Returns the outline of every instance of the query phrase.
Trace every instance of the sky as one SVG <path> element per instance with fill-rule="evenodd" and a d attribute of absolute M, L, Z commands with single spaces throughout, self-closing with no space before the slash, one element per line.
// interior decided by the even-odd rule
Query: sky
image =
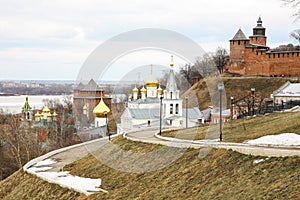
<path fill-rule="evenodd" d="M 216 0 L 163 0 L 125 0 L 38 0 L 8 0 L 0 0 L 0 80 L 76 80 L 83 64 L 88 57 L 99 45 L 113 37 L 128 31 L 144 28 L 154 28 L 174 31 L 187 37 L 199 44 L 207 52 L 213 52 L 219 46 L 229 49 L 229 41 L 240 27 L 248 37 L 252 34 L 252 28 L 256 26 L 257 19 L 260 15 L 267 30 L 268 46 L 275 47 L 281 44 L 296 43 L 289 36 L 290 32 L 299 27 L 299 22 L 294 22 L 292 15 L 294 10 L 286 6 L 279 0 L 253 0 L 249 1 L 231 0 L 224 1 Z M 158 55 L 139 52 L 128 55 L 117 61 L 118 65 L 115 70 L 106 75 L 106 79 L 122 79 L 115 75 L 124 62 L 124 66 L 138 66 L 147 65 L 151 62 L 160 65 L 168 65 L 170 54 Z M 184 60 L 174 58 L 175 66 L 184 66 Z M 142 59 L 137 62 L 135 58 L 147 57 L 144 63 Z"/>

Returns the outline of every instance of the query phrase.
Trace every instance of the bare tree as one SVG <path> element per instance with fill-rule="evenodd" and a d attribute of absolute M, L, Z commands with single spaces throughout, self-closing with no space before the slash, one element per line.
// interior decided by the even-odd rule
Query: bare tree
<path fill-rule="evenodd" d="M 0 131 L 0 137 L 1 141 L 5 143 L 9 152 L 9 153 L 14 160 L 18 168 L 21 168 L 23 164 L 27 162 L 31 159 L 40 154 L 40 151 L 36 151 L 38 150 L 38 144 L 37 142 L 35 133 L 31 126 L 30 122 L 26 121 L 21 121 L 16 117 L 12 115 L 7 115 L 6 118 L 7 118 L 6 122 L 2 126 L 1 130 Z"/>
<path fill-rule="evenodd" d="M 213 57 L 214 62 L 216 66 L 220 72 L 221 73 L 222 73 L 224 69 L 224 65 L 225 66 L 228 59 L 228 53 L 226 49 L 221 47 L 218 47 L 216 51 L 214 56 Z"/>
<path fill-rule="evenodd" d="M 296 41 L 300 42 L 300 29 L 296 29 L 298 30 L 294 30 L 294 31 L 290 33 L 290 36 L 296 40 Z"/>
<path fill-rule="evenodd" d="M 200 73 L 202 77 L 206 77 L 207 76 L 214 71 L 215 67 L 215 63 L 213 57 L 213 56 L 214 55 L 206 53 L 208 54 L 205 54 L 200 58 L 197 59 L 195 63 L 195 70 L 196 70 Z"/>
<path fill-rule="evenodd" d="M 300 18 L 300 0 L 281 0 L 286 6 L 290 6 L 295 9 L 296 9 L 296 12 L 292 15 L 295 17 L 295 21 L 299 20 Z M 290 32 L 290 36 L 300 43 L 300 29 L 298 29 L 294 30 L 291 34 Z"/>
<path fill-rule="evenodd" d="M 297 21 L 300 17 L 300 0 L 281 0 L 283 1 L 285 5 L 290 6 L 295 9 L 296 9 L 296 12 L 292 15 L 295 16 Z"/>

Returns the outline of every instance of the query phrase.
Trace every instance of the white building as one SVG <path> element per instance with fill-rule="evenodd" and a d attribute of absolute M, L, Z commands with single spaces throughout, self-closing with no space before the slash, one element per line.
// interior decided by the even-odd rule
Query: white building
<path fill-rule="evenodd" d="M 127 107 L 123 113 L 121 117 L 121 124 L 118 125 L 118 133 L 127 132 L 139 129 L 144 129 L 150 127 L 160 127 L 160 111 L 162 118 L 162 127 L 172 127 L 185 128 L 187 124 L 189 128 L 190 127 L 198 126 L 204 124 L 204 117 L 198 108 L 190 108 L 186 109 L 182 107 L 183 101 L 180 97 L 180 92 L 178 89 L 173 68 L 173 62 L 170 65 L 171 68 L 169 72 L 167 84 L 165 90 L 163 90 L 158 83 L 159 82 L 152 77 L 152 68 L 150 78 L 146 83 L 146 87 L 143 86 L 140 90 L 135 86 L 133 92 L 132 99 L 128 101 Z"/>
<path fill-rule="evenodd" d="M 285 103 L 293 101 L 300 101 L 300 83 L 293 83 L 287 82 L 272 94 L 271 96 L 273 99 L 274 104 L 278 104 Z"/>

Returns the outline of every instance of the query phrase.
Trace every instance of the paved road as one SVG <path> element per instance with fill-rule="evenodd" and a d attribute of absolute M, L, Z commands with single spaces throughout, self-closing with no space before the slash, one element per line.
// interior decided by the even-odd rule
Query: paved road
<path fill-rule="evenodd" d="M 107 143 L 108 143 L 108 139 L 101 139 L 103 140 L 98 140 L 85 145 L 70 149 L 54 155 L 50 157 L 48 157 L 57 161 L 57 162 L 53 164 L 51 164 L 52 169 L 46 171 L 51 172 L 56 172 L 63 171 L 63 167 L 89 154 L 90 153 L 95 151 Z"/>
<path fill-rule="evenodd" d="M 248 144 L 232 143 L 227 143 L 208 140 L 190 141 L 173 138 L 162 137 L 155 134 L 159 131 L 152 129 L 147 130 L 129 133 L 126 134 L 125 137 L 130 140 L 149 143 L 158 144 L 174 147 L 183 148 L 200 148 L 207 147 L 231 149 L 242 153 L 247 154 L 266 156 L 300 156 L 300 146 L 296 147 L 272 147 L 252 146 Z M 63 167 L 83 157 L 89 153 L 93 152 L 100 148 L 104 145 L 108 143 L 108 138 L 103 138 L 86 143 L 83 145 L 77 145 L 61 150 L 56 150 L 38 158 L 34 159 L 28 163 L 24 166 L 24 170 L 26 170 L 36 163 L 42 160 L 50 158 L 54 159 L 58 162 L 51 165 L 52 169 L 46 170 L 49 172 L 58 172 L 63 171 Z M 49 182 L 56 183 L 54 179 L 48 179 Z M 107 192 L 105 191 L 100 189 L 100 191 Z"/>
<path fill-rule="evenodd" d="M 177 138 L 171 138 L 163 137 L 155 135 L 156 131 L 144 131 L 129 133 L 126 134 L 127 139 L 135 141 L 145 142 L 149 143 L 167 145 L 165 146 L 182 147 L 198 148 L 207 147 L 230 149 L 237 151 L 244 154 L 248 154 L 260 156 L 272 156 L 276 157 L 287 156 L 300 156 L 300 146 L 261 146 L 239 143 L 233 143 L 219 142 L 211 140 L 198 140 L 193 141 L 176 139 Z"/>

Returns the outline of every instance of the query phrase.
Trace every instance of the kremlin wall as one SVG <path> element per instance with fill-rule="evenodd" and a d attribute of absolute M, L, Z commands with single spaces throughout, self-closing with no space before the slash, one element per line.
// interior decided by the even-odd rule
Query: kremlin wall
<path fill-rule="evenodd" d="M 260 17 L 257 22 L 257 26 L 253 30 L 253 35 L 247 38 L 241 29 L 239 29 L 235 36 L 230 41 L 230 54 L 229 59 L 225 68 L 227 71 L 244 75 L 250 75 L 273 76 L 300 76 L 300 46 L 293 46 L 292 44 L 280 46 L 274 49 L 267 46 L 266 29 L 262 25 L 262 21 Z"/>

